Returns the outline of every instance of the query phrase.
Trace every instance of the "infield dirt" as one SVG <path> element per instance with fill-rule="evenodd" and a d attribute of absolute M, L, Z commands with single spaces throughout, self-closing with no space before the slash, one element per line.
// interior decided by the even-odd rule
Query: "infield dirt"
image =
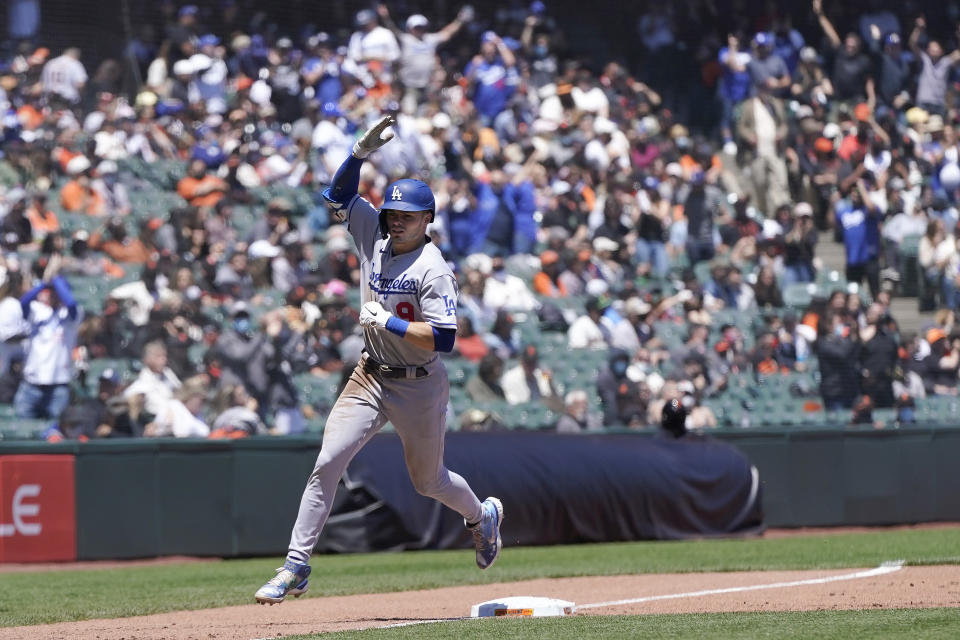
<path fill-rule="evenodd" d="M 75 640 L 246 640 L 341 630 L 362 629 L 428 620 L 457 619 L 469 615 L 470 605 L 495 598 L 517 595 L 556 597 L 584 604 L 805 580 L 853 574 L 855 569 L 835 570 L 668 574 L 550 579 L 383 594 L 322 597 L 322 576 L 311 577 L 313 597 L 293 599 L 276 606 L 249 605 L 126 618 L 0 629 L 0 640 L 70 639 Z M 960 566 L 906 567 L 888 574 L 851 580 L 721 594 L 688 596 L 641 603 L 596 608 L 576 615 L 592 615 L 905 608 L 960 607 Z M 251 596 L 259 584 L 251 584 Z"/>

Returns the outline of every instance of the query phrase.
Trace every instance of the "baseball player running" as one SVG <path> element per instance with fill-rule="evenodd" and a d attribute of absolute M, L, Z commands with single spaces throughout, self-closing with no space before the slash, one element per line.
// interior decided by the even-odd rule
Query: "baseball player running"
<path fill-rule="evenodd" d="M 387 115 L 361 136 L 323 194 L 339 221 L 346 220 L 360 255 L 363 304 L 360 317 L 365 339 L 365 352 L 327 418 L 321 450 L 302 497 L 285 564 L 254 596 L 259 603 L 281 603 L 287 595 L 299 596 L 307 590 L 311 569 L 308 562 L 330 510 L 338 482 L 352 458 L 389 419 L 401 439 L 408 471 L 417 492 L 434 498 L 462 515 L 475 540 L 477 565 L 483 570 L 493 565 L 501 550 L 502 503 L 492 496 L 481 503 L 464 479 L 443 465 L 445 416 L 449 393 L 448 377 L 437 352 L 450 352 L 454 346 L 458 289 L 456 281 L 441 253 L 424 232 L 435 214 L 435 199 L 428 185 L 418 180 L 402 179 L 388 185 L 380 212 L 357 193 L 363 159 L 394 137 L 384 131 L 396 121 Z"/>

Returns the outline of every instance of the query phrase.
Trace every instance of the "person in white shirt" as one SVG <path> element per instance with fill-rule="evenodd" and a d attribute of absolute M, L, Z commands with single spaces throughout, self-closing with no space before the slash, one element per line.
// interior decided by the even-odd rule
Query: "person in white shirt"
<path fill-rule="evenodd" d="M 0 266 L 0 377 L 7 373 L 13 361 L 24 358 L 24 338 L 29 334 L 29 326 L 24 319 L 19 297 L 25 293 L 22 275 L 17 271 L 13 271 L 7 266 Z"/>
<path fill-rule="evenodd" d="M 203 418 L 204 405 L 207 394 L 206 382 L 201 375 L 187 380 L 171 399 L 165 403 L 159 413 L 155 415 L 153 421 L 147 424 L 144 429 L 144 437 L 150 437 L 207 438 L 210 434 L 210 428 Z"/>
<path fill-rule="evenodd" d="M 143 350 L 142 362 L 143 366 L 137 378 L 124 392 L 124 396 L 129 399 L 139 395 L 144 395 L 144 408 L 146 412 L 156 417 L 166 415 L 166 406 L 174 398 L 174 394 L 182 385 L 179 379 L 167 365 L 167 350 L 162 341 L 154 341 L 146 344 Z"/>
<path fill-rule="evenodd" d="M 73 377 L 72 353 L 76 345 L 79 326 L 83 318 L 83 310 L 77 303 L 67 282 L 59 273 L 62 260 L 59 254 L 54 254 L 50 259 L 41 283 L 35 286 L 20 299 L 23 316 L 29 327 L 22 381 L 14 398 L 14 409 L 17 416 L 27 418 L 57 418 L 70 401 L 69 385 Z"/>
<path fill-rule="evenodd" d="M 400 43 L 401 48 L 399 78 L 406 89 L 413 94 L 414 98 L 419 97 L 431 81 L 437 60 L 436 49 L 451 38 L 464 24 L 472 19 L 473 11 L 469 6 L 462 8 L 455 19 L 437 32 L 428 33 L 429 20 L 421 14 L 411 14 L 405 22 L 405 31 L 401 31 L 391 19 L 386 4 L 379 4 L 377 11 L 385 26 L 394 32 Z"/>
<path fill-rule="evenodd" d="M 582 349 L 603 350 L 607 349 L 612 338 L 611 331 L 603 317 L 603 313 L 605 309 L 605 303 L 598 298 L 592 297 L 585 302 L 586 314 L 577 318 L 570 326 L 567 333 L 569 349 Z"/>
<path fill-rule="evenodd" d="M 65 50 L 62 55 L 52 59 L 44 65 L 41 75 L 41 80 L 44 92 L 50 95 L 56 95 L 71 104 L 79 102 L 80 94 L 86 83 L 88 78 L 85 68 L 80 61 L 81 53 L 78 48 L 71 47 Z"/>
<path fill-rule="evenodd" d="M 355 19 L 356 23 L 359 28 L 351 37 L 348 44 L 348 57 L 358 64 L 364 65 L 372 71 L 376 70 L 382 82 L 389 83 L 393 64 L 399 59 L 401 54 L 399 45 L 395 36 L 390 30 L 378 24 L 376 13 L 370 9 L 365 9 L 358 12 Z"/>
<path fill-rule="evenodd" d="M 489 266 L 488 276 L 484 285 L 483 300 L 484 304 L 493 309 L 499 310 L 503 309 L 518 312 L 533 311 L 539 308 L 540 304 L 524 280 L 506 272 L 504 265 L 503 258 L 498 256 L 493 258 Z"/>
<path fill-rule="evenodd" d="M 563 402 L 552 382 L 551 372 L 540 367 L 538 350 L 534 345 L 528 345 L 522 351 L 519 364 L 507 370 L 501 378 L 501 386 L 504 391 L 507 402 L 512 405 L 526 404 L 532 402 L 542 402 L 544 406 L 558 412 L 563 411 Z"/>

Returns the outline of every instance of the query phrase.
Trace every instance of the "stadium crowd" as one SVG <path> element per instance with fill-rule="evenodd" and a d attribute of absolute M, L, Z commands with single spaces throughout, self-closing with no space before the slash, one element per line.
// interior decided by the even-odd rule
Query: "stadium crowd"
<path fill-rule="evenodd" d="M 429 232 L 454 266 L 461 286 L 456 362 L 467 376 L 450 412 L 451 428 L 486 429 L 512 425 L 496 408 L 538 405 L 561 432 L 657 424 L 663 398 L 683 397 L 692 429 L 729 424 L 715 409 L 733 397 L 748 421 L 752 405 L 730 389 L 782 376 L 814 412 L 843 412 L 843 421 L 871 423 L 872 408 L 896 408 L 898 421 L 909 422 L 919 398 L 957 395 L 960 336 L 953 319 L 960 279 L 958 187 L 957 33 L 873 3 L 858 17 L 813 0 L 803 34 L 778 7 L 742 21 L 729 33 L 715 33 L 705 18 L 691 37 L 667 3 L 651 3 L 637 19 L 638 60 L 584 60 L 568 54 L 566 34 L 543 1 L 482 15 L 468 6 L 451 15 L 396 14 L 385 4 L 358 11 L 351 23 L 307 31 L 246 19 L 232 2 L 216 12 L 168 4 L 165 22 L 126 43 L 128 51 L 89 70 L 77 48 L 55 52 L 26 39 L 0 65 L 0 252 L 0 399 L 19 417 L 49 420 L 48 439 L 135 436 L 220 437 L 303 432 L 329 408 L 304 394 L 304 378 L 336 383 L 361 355 L 356 302 L 359 268 L 345 228 L 332 222 L 319 194 L 364 129 L 384 112 L 397 115 L 396 141 L 372 156 L 364 168 L 360 192 L 379 206 L 387 180 L 411 175 L 428 181 L 436 195 L 437 217 Z M 937 316 L 920 335 L 901 333 L 889 311 L 891 297 L 913 287 Z M 847 269 L 829 275 L 816 255 L 823 236 L 844 243 Z M 675 70 L 695 63 L 692 79 Z M 130 92 L 130 71 L 143 82 Z M 130 369 L 95 365 L 128 361 Z M 708 17 L 713 3 L 694 3 Z"/>

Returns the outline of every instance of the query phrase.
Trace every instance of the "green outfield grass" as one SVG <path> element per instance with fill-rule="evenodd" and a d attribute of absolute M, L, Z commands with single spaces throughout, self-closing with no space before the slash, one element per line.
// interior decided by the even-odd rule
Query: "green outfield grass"
<path fill-rule="evenodd" d="M 706 540 L 683 542 L 647 542 L 523 548 L 511 548 L 508 543 L 497 565 L 484 573 L 474 567 L 473 551 L 417 552 L 322 556 L 314 558 L 309 597 L 383 592 L 553 577 L 680 572 L 874 567 L 887 560 L 904 560 L 909 564 L 960 564 L 960 528 L 949 528 L 806 536 L 774 539 Z M 110 618 L 250 603 L 254 592 L 283 560 L 270 558 L 128 568 L 27 573 L 0 573 L 0 627 L 99 618 Z"/>
<path fill-rule="evenodd" d="M 473 640 L 545 640 L 589 638 L 593 640 L 621 640 L 627 638 L 642 638 L 646 640 L 737 640 L 829 639 L 839 638 L 863 640 L 883 638 L 939 640 L 956 640 L 960 635 L 960 617 L 955 609 L 897 609 L 899 610 L 666 615 L 634 616 L 577 616 L 565 618 L 473 620 L 422 625 L 399 628 L 290 637 L 285 640 L 305 640 L 322 638 L 328 640 L 437 640 L 451 638 L 469 638 Z"/>

